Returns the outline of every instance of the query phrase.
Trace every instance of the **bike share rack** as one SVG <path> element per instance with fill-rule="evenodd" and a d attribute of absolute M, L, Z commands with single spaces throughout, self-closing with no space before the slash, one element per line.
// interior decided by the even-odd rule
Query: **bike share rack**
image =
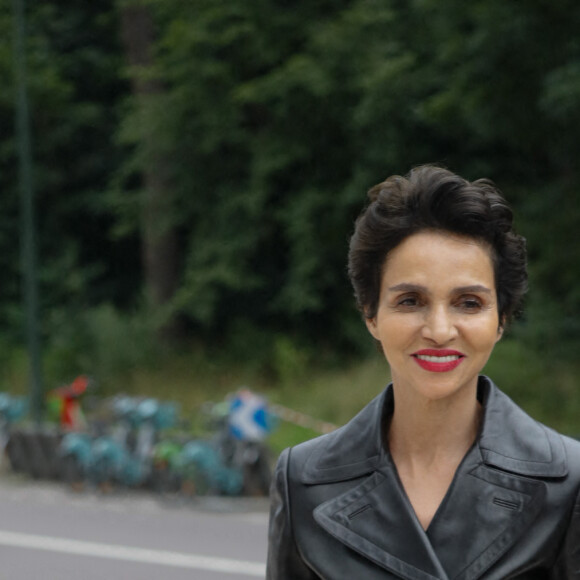
<path fill-rule="evenodd" d="M 178 422 L 178 405 L 171 402 L 163 402 L 153 398 L 121 395 L 102 400 L 98 410 L 105 409 L 108 419 L 71 425 L 71 417 L 82 416 L 79 400 L 88 383 L 85 377 L 79 377 L 72 383 L 50 392 L 57 396 L 48 402 L 53 415 L 58 414 L 59 422 L 36 425 L 25 421 L 28 406 L 26 398 L 0 393 L 0 444 L 13 471 L 38 479 L 62 480 L 77 491 L 84 488 L 108 491 L 117 486 L 124 488 L 148 488 L 161 493 L 180 494 L 185 496 L 210 495 L 234 496 L 243 495 L 267 495 L 270 485 L 272 461 L 265 439 L 277 422 L 263 398 L 244 388 L 230 395 L 223 402 L 203 404 L 201 414 L 206 423 L 204 437 L 195 436 L 189 429 L 169 434 L 165 430 L 176 427 Z"/>

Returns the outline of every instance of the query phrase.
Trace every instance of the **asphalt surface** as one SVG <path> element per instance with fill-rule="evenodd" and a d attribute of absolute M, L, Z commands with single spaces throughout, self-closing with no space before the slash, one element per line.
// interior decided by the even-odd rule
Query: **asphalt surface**
<path fill-rule="evenodd" d="M 59 482 L 38 482 L 5 471 L 0 474 L 0 580 L 160 580 L 234 580 L 264 578 L 267 545 L 268 498 L 206 498 L 196 501 L 164 500 L 149 492 L 134 491 L 126 493 L 113 492 L 104 494 L 89 490 L 72 492 Z"/>

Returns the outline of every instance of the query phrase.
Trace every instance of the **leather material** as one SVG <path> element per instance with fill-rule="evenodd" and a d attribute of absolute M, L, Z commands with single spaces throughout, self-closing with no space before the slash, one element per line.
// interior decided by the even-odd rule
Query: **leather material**
<path fill-rule="evenodd" d="M 426 532 L 422 528 L 401 485 L 396 469 L 382 441 L 382 426 L 392 412 L 393 402 L 390 386 L 346 425 L 336 431 L 287 450 L 280 457 L 273 482 L 267 576 L 269 580 L 360 579 L 401 578 L 410 580 L 535 579 L 580 580 L 580 442 L 567 438 L 533 420 L 487 378 L 481 376 L 478 390 L 484 409 L 482 424 L 478 438 L 463 460 L 446 495 Z"/>

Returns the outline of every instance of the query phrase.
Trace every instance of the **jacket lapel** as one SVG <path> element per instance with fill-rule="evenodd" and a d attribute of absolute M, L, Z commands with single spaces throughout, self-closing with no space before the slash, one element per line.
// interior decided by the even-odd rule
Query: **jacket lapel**
<path fill-rule="evenodd" d="M 543 508 L 546 489 L 544 482 L 507 473 L 482 465 L 478 465 L 458 477 L 431 525 L 428 532 L 432 547 L 450 578 L 458 580 L 472 580 L 480 577 L 503 555 L 507 553 L 510 549 L 530 527 Z"/>
<path fill-rule="evenodd" d="M 392 468 L 387 467 L 370 475 L 363 483 L 340 496 L 324 503 L 314 510 L 314 517 L 319 525 L 348 547 L 401 578 L 412 580 L 447 580 L 447 576 L 425 533 L 421 527 L 401 489 L 398 479 Z"/>

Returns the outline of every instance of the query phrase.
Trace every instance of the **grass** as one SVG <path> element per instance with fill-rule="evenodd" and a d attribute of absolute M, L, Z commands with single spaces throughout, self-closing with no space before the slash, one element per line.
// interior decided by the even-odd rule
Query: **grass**
<path fill-rule="evenodd" d="M 241 387 L 247 387 L 264 396 L 273 404 L 278 404 L 310 417 L 316 422 L 326 422 L 338 425 L 345 423 L 368 402 L 380 392 L 389 381 L 388 366 L 379 356 L 339 369 L 311 369 L 293 377 L 277 381 L 245 366 L 226 366 L 212 363 L 193 355 L 175 357 L 168 367 L 148 370 L 137 369 L 106 388 L 109 390 L 179 401 L 185 417 L 194 418 L 204 401 L 221 401 L 230 393 Z M 321 434 L 320 430 L 301 426 L 281 419 L 270 439 L 270 444 L 275 452 Z"/>
<path fill-rule="evenodd" d="M 265 376 L 245 366 L 224 366 L 217 363 L 208 363 L 201 358 L 183 357 L 174 362 L 170 368 L 156 371 L 135 371 L 130 379 L 131 391 L 180 400 L 184 409 L 192 412 L 204 401 L 221 399 L 241 386 L 246 386 L 267 397 L 271 403 L 282 405 L 318 420 L 340 425 L 344 424 L 383 389 L 390 379 L 388 365 L 378 353 L 364 360 L 346 363 L 339 367 L 317 367 L 311 364 L 301 372 L 277 379 Z M 572 435 L 580 435 L 580 362 L 555 360 L 551 357 L 531 350 L 524 343 L 507 337 L 499 343 L 484 371 L 510 396 L 533 417 L 559 431 Z M 282 422 L 272 438 L 272 446 L 278 449 L 318 435 L 319 431 Z"/>
<path fill-rule="evenodd" d="M 163 400 L 178 400 L 184 419 L 193 419 L 203 403 L 207 401 L 221 401 L 230 393 L 243 386 L 263 395 L 272 403 L 282 405 L 314 419 L 340 425 L 346 422 L 383 389 L 389 380 L 388 366 L 379 353 L 366 359 L 331 367 L 318 366 L 311 363 L 277 377 L 261 372 L 251 365 L 226 363 L 218 357 L 209 357 L 197 351 L 172 355 L 163 362 L 132 368 L 102 380 L 96 393 L 104 396 L 117 393 L 150 396 Z M 580 435 L 580 362 L 572 361 L 563 362 L 529 349 L 521 342 L 507 338 L 499 343 L 484 372 L 533 417 L 562 432 L 573 435 Z M 282 421 L 270 440 L 274 452 L 320 434 L 319 430 Z M 26 391 L 24 367 L 25 357 L 16 357 L 15 363 L 4 368 L 4 390 L 14 393 Z M 47 384 L 47 389 L 59 386 Z"/>

